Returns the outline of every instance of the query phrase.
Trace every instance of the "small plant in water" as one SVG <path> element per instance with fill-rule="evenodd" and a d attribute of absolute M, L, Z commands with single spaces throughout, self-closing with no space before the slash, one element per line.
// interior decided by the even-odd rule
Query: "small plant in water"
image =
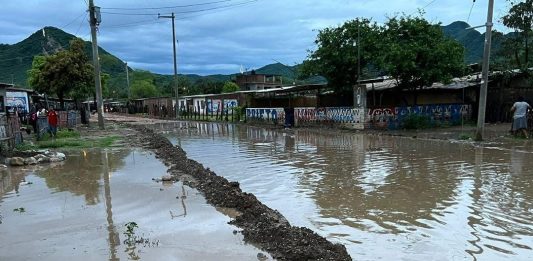
<path fill-rule="evenodd" d="M 123 233 L 125 234 L 127 238 L 125 241 L 125 243 L 133 241 L 136 241 L 134 240 L 135 236 L 135 229 L 139 227 L 138 226 L 137 223 L 133 222 L 129 222 L 125 224 L 126 230 L 127 231 Z"/>
<path fill-rule="evenodd" d="M 25 208 L 21 207 L 13 209 L 14 212 L 24 213 L 25 212 Z"/>
<path fill-rule="evenodd" d="M 152 241 L 147 238 L 142 237 L 135 234 L 135 229 L 139 227 L 136 222 L 129 222 L 125 224 L 126 230 L 123 234 L 127 237 L 124 241 L 126 248 L 125 252 L 128 253 L 131 260 L 138 260 L 141 258 L 137 255 L 136 250 L 137 246 L 136 245 L 140 244 L 146 247 L 154 247 L 159 245 L 159 241 Z M 140 254 L 140 249 L 139 252 Z"/>

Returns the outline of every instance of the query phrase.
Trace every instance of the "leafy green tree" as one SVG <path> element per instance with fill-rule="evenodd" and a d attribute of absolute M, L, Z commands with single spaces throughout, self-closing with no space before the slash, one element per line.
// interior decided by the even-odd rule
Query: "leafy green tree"
<path fill-rule="evenodd" d="M 195 85 L 202 93 L 207 94 L 218 94 L 222 93 L 223 83 L 206 78 L 201 78 L 195 82 Z"/>
<path fill-rule="evenodd" d="M 191 82 L 190 81 L 187 77 L 183 76 L 179 76 L 178 78 L 178 82 L 179 94 L 181 96 L 185 95 L 189 95 L 189 93 L 188 93 L 191 86 Z"/>
<path fill-rule="evenodd" d="M 158 96 L 159 93 L 157 88 L 153 83 L 152 81 L 145 79 L 142 79 L 138 80 L 133 81 L 130 86 L 131 88 L 131 92 L 132 98 L 145 98 L 154 97 Z"/>
<path fill-rule="evenodd" d="M 461 44 L 450 38 L 445 37 L 439 24 L 430 24 L 426 19 L 419 17 L 404 16 L 400 17 L 392 17 L 385 23 L 383 31 L 381 34 L 381 41 L 379 48 L 381 55 L 378 56 L 379 66 L 389 75 L 395 79 L 398 85 L 399 89 L 412 91 L 414 95 L 414 99 L 413 103 L 417 105 L 417 91 L 426 86 L 430 86 L 435 82 L 448 82 L 455 76 L 461 75 L 465 69 L 463 54 L 464 48 Z"/>
<path fill-rule="evenodd" d="M 529 46 L 531 41 L 533 30 L 533 0 L 517 1 L 511 0 L 513 1 L 508 1 L 512 5 L 507 14 L 502 17 L 502 21 L 505 26 L 514 30 L 518 33 L 516 37 L 512 37 L 506 41 L 506 49 L 513 51 L 514 63 L 518 68 L 529 68 L 529 59 L 530 61 Z"/>
<path fill-rule="evenodd" d="M 358 72 L 372 63 L 376 54 L 376 49 L 375 47 L 380 39 L 380 29 L 375 22 L 364 18 L 358 18 L 346 22 L 342 25 L 337 27 L 327 28 L 320 30 L 315 41 L 317 49 L 313 51 L 309 51 L 308 57 L 300 68 L 300 77 L 308 77 L 318 75 L 324 76 L 328 81 L 329 85 L 333 87 L 338 91 L 350 89 L 357 81 L 360 76 Z M 360 61 L 361 70 L 358 69 L 358 52 L 360 55 Z M 357 44 L 360 44 L 359 51 Z"/>
<path fill-rule="evenodd" d="M 62 108 L 64 108 L 64 98 L 67 96 L 73 96 L 76 98 L 87 97 L 91 92 L 91 87 L 93 84 L 93 68 L 84 52 L 84 44 L 83 40 L 76 38 L 70 42 L 70 46 L 68 50 L 62 50 L 55 54 L 42 58 L 42 56 L 35 56 L 32 67 L 28 72 L 29 76 L 29 84 L 36 91 L 50 95 L 54 94 L 59 98 Z"/>
<path fill-rule="evenodd" d="M 226 81 L 228 82 L 225 82 L 222 89 L 222 93 L 230 93 L 235 92 L 240 90 L 240 87 L 235 83 L 230 81 Z"/>

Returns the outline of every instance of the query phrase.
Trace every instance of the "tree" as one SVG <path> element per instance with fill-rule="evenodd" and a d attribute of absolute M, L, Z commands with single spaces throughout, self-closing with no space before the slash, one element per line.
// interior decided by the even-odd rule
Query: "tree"
<path fill-rule="evenodd" d="M 226 81 L 228 82 L 225 82 L 222 89 L 222 93 L 229 93 L 236 92 L 240 90 L 240 87 L 235 83 L 230 81 Z"/>
<path fill-rule="evenodd" d="M 328 84 L 333 87 L 338 91 L 350 89 L 357 81 L 361 76 L 357 74 L 373 62 L 376 54 L 376 46 L 379 39 L 379 28 L 376 23 L 364 18 L 359 18 L 346 22 L 338 27 L 327 28 L 320 30 L 315 41 L 317 45 L 317 49 L 313 51 L 309 51 L 308 57 L 304 62 L 300 69 L 301 74 L 300 77 L 306 77 L 318 75 L 324 76 L 328 80 Z M 360 70 L 358 67 L 358 50 L 360 55 Z M 360 44 L 359 51 L 357 44 Z"/>
<path fill-rule="evenodd" d="M 64 108 L 64 100 L 65 96 L 73 96 L 76 98 L 87 97 L 91 92 L 91 88 L 93 81 L 93 66 L 88 62 L 88 58 L 84 52 L 84 44 L 83 40 L 76 38 L 71 41 L 69 49 L 60 51 L 58 53 L 48 56 L 35 56 L 32 64 L 32 68 L 28 71 L 29 77 L 29 84 L 36 91 L 50 95 L 54 94 L 59 98 L 62 108 Z"/>
<path fill-rule="evenodd" d="M 399 89 L 412 91 L 414 98 L 413 104 L 417 104 L 417 91 L 426 86 L 430 86 L 435 82 L 448 82 L 454 77 L 462 74 L 465 68 L 463 55 L 464 47 L 456 41 L 450 38 L 445 37 L 439 24 L 430 24 L 426 19 L 419 17 L 404 16 L 389 18 L 385 25 L 381 34 L 381 43 L 378 48 L 381 54 L 378 58 L 379 65 L 385 72 L 396 80 Z"/>
<path fill-rule="evenodd" d="M 141 79 L 143 80 L 135 80 L 135 81 L 131 83 L 130 88 L 131 86 L 131 92 L 132 98 L 136 99 L 137 98 L 143 98 L 156 97 L 159 93 L 157 88 L 153 83 L 152 81 L 145 79 Z"/>
<path fill-rule="evenodd" d="M 207 94 L 220 94 L 222 91 L 223 87 L 223 83 L 209 79 L 204 77 L 205 78 L 198 79 L 194 84 L 202 93 Z"/>
<path fill-rule="evenodd" d="M 514 61 L 519 68 L 529 68 L 529 44 L 533 30 L 533 0 L 526 0 L 522 2 L 509 1 L 512 5 L 507 14 L 502 17 L 502 21 L 505 26 L 515 30 L 519 35 L 516 37 L 511 37 L 506 43 L 507 46 L 512 46 L 514 53 Z"/>

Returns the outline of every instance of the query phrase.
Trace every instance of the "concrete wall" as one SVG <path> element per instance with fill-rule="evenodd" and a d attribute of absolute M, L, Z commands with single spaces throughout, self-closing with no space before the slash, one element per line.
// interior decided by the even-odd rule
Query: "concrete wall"
<path fill-rule="evenodd" d="M 398 129 L 403 127 L 403 121 L 410 115 L 423 115 L 428 117 L 432 126 L 445 125 L 457 125 L 465 121 L 472 119 L 472 106 L 464 104 L 438 104 L 436 105 L 425 105 L 401 107 L 388 107 L 368 109 L 365 121 L 365 129 Z"/>
<path fill-rule="evenodd" d="M 472 106 L 464 104 L 438 104 L 436 105 L 428 105 L 397 107 L 387 107 L 367 109 L 347 107 L 302 107 L 294 108 L 294 123 L 296 127 L 311 126 L 334 126 L 355 129 L 398 129 L 403 128 L 403 121 L 410 115 L 420 115 L 427 116 L 432 126 L 447 125 L 456 125 L 472 119 Z M 277 124 L 284 124 L 285 113 L 283 108 L 246 108 L 246 114 L 248 122 L 261 122 Z"/>

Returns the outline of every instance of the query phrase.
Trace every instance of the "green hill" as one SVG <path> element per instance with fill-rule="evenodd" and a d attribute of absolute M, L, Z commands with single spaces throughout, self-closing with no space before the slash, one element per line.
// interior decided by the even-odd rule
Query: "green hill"
<path fill-rule="evenodd" d="M 27 76 L 26 72 L 30 69 L 34 56 L 52 54 L 69 47 L 69 43 L 75 36 L 53 27 L 45 27 L 43 36 L 43 30 L 39 30 L 21 42 L 11 45 L 2 44 L 0 50 L 0 82 L 4 82 L 11 83 L 12 79 L 16 85 L 23 86 L 27 86 Z M 113 75 L 124 71 L 124 62 L 101 48 L 99 48 L 100 59 L 103 72 Z M 86 42 L 85 45 L 86 52 L 91 59 L 92 51 L 90 42 Z"/>
<path fill-rule="evenodd" d="M 456 40 L 462 44 L 465 48 L 465 63 L 469 64 L 476 63 L 481 63 L 483 56 L 484 49 L 485 33 L 481 33 L 476 30 L 472 29 L 465 29 L 471 26 L 467 22 L 457 21 L 442 27 L 444 34 Z M 492 39 L 491 56 L 495 58 L 495 54 L 499 51 L 499 49 L 502 43 L 506 37 L 511 37 L 513 34 L 502 35 L 501 33 L 496 33 L 498 34 L 493 34 Z"/>

